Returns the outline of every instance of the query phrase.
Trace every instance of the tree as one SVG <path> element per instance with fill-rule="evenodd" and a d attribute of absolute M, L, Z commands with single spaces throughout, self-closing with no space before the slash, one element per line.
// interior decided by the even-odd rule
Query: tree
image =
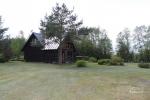
<path fill-rule="evenodd" d="M 80 42 L 78 42 L 77 46 L 76 46 L 79 52 L 79 55 L 84 56 L 91 56 L 91 58 L 94 54 L 94 46 L 90 40 L 86 38 L 82 38 L 84 39 L 80 40 Z M 90 53 L 89 54 L 89 52 L 90 52 Z"/>
<path fill-rule="evenodd" d="M 78 31 L 82 23 L 82 21 L 77 22 L 77 17 L 74 13 L 73 15 L 73 10 L 69 10 L 66 6 L 67 5 L 63 4 L 60 6 L 57 2 L 56 7 L 53 8 L 51 15 L 48 16 L 46 15 L 44 20 L 41 20 L 41 29 L 40 27 L 41 32 L 45 34 L 47 37 L 48 38 L 55 38 L 55 41 L 59 43 L 62 41 L 65 35 L 70 35 L 71 37 L 75 37 L 77 35 L 77 31 Z"/>
<path fill-rule="evenodd" d="M 98 40 L 97 47 L 98 49 L 97 54 L 99 55 L 98 58 L 102 59 L 106 59 L 111 58 L 112 51 L 112 47 L 111 40 L 108 38 L 106 30 L 102 29 L 103 30 L 100 30 L 99 34 L 99 38 L 96 39 Z"/>
<path fill-rule="evenodd" d="M 9 60 L 12 56 L 12 52 L 10 44 L 11 44 L 11 41 L 10 36 L 7 36 L 3 39 L 2 44 L 2 52 L 3 58 L 5 61 L 9 61 Z"/>
<path fill-rule="evenodd" d="M 134 44 L 134 48 L 138 54 L 138 57 L 140 58 L 138 58 L 140 62 L 150 62 L 150 55 L 149 57 L 150 53 L 150 44 L 149 46 L 150 42 L 150 26 L 140 25 L 142 26 L 136 26 L 136 28 L 134 30 L 134 36 L 133 34 L 134 38 L 133 37 Z"/>
<path fill-rule="evenodd" d="M 9 29 L 7 28 L 3 28 L 3 24 L 1 16 L 0 17 L 0 62 L 3 61 L 8 61 L 9 60 L 11 55 L 11 51 L 10 46 L 9 47 L 10 41 L 8 40 L 10 40 L 9 36 L 4 36 L 4 33 Z"/>
<path fill-rule="evenodd" d="M 135 30 L 134 28 L 134 32 L 135 32 L 133 36 L 134 48 L 138 50 L 139 51 L 144 48 L 144 37 L 147 31 L 147 27 L 144 25 L 140 26 L 136 26 Z"/>
<path fill-rule="evenodd" d="M 123 58 L 126 62 L 131 61 L 130 57 L 131 55 L 131 50 L 130 43 L 131 45 L 130 40 L 130 32 L 128 28 L 125 28 L 123 31 L 118 34 L 117 41 L 117 55 Z"/>
<path fill-rule="evenodd" d="M 77 17 L 74 13 L 73 15 L 73 10 L 69 10 L 64 3 L 60 6 L 57 2 L 56 7 L 53 8 L 51 15 L 48 16 L 46 15 L 44 20 L 41 20 L 41 29 L 40 27 L 41 33 L 44 33 L 47 37 L 48 38 L 53 38 L 55 42 L 60 43 L 64 40 L 63 39 L 66 35 L 70 37 L 71 38 L 72 38 L 76 37 L 77 33 L 77 32 L 79 29 L 82 23 L 82 21 L 77 22 Z M 62 61 L 62 51 L 63 50 L 59 49 L 59 53 L 60 57 L 59 62 L 61 65 Z"/>
<path fill-rule="evenodd" d="M 21 56 L 21 50 L 25 42 L 25 40 L 23 32 L 24 31 L 20 31 L 19 35 L 16 37 L 11 39 L 11 47 L 13 55 L 13 57 L 18 58 Z"/>
<path fill-rule="evenodd" d="M 1 16 L 0 17 L 0 54 L 2 51 L 1 52 L 2 48 L 2 42 L 4 38 L 4 33 L 9 29 L 7 28 L 3 28 L 3 24 Z"/>
<path fill-rule="evenodd" d="M 1 16 L 0 17 L 0 42 L 4 37 L 4 33 L 9 29 L 7 28 L 3 28 L 3 24 Z"/>
<path fill-rule="evenodd" d="M 95 52 L 95 57 L 98 59 L 110 58 L 112 50 L 112 47 L 111 40 L 108 38 L 107 33 L 105 29 L 95 28 L 93 28 L 91 32 L 89 34 L 89 38 L 93 44 L 94 45 L 94 49 L 93 52 Z"/>
<path fill-rule="evenodd" d="M 88 56 L 94 57 L 98 59 L 110 58 L 112 50 L 112 46 L 111 41 L 108 37 L 106 31 L 107 30 L 96 28 L 90 28 L 86 29 L 86 31 L 90 32 L 86 35 L 85 34 L 81 35 L 80 34 L 80 38 L 81 40 L 77 42 L 79 42 L 77 46 L 78 47 L 80 52 L 81 52 L 81 54 Z M 85 28 L 83 29 L 85 30 Z M 83 33 L 85 33 L 84 31 Z"/>

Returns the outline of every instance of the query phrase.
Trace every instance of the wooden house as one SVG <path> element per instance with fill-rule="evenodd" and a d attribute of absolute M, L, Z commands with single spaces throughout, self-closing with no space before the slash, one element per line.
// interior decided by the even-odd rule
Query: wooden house
<path fill-rule="evenodd" d="M 70 63 L 74 61 L 75 59 L 76 54 L 76 50 L 74 45 L 72 41 L 68 36 L 64 37 L 63 41 L 60 43 L 55 42 L 54 39 L 46 39 L 42 36 L 43 35 L 39 33 L 35 33 L 33 32 L 27 41 L 22 49 L 22 50 L 24 53 L 24 57 L 25 61 L 32 62 L 39 62 L 56 63 Z"/>

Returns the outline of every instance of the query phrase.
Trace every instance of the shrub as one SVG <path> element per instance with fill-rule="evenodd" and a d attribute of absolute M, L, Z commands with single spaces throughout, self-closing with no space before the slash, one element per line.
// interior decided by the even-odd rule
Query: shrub
<path fill-rule="evenodd" d="M 110 65 L 124 65 L 124 61 L 121 57 L 115 56 L 113 56 L 110 61 Z"/>
<path fill-rule="evenodd" d="M 106 65 L 110 64 L 110 59 L 100 59 L 102 60 L 98 60 L 98 64 L 101 65 Z"/>
<path fill-rule="evenodd" d="M 87 67 L 86 61 L 84 60 L 79 60 L 76 62 L 76 66 L 79 67 Z"/>
<path fill-rule="evenodd" d="M 148 63 L 140 63 L 139 62 L 138 67 L 143 68 L 150 68 L 150 64 Z"/>
<path fill-rule="evenodd" d="M 97 59 L 93 57 L 90 57 L 89 60 L 91 62 L 97 62 Z"/>

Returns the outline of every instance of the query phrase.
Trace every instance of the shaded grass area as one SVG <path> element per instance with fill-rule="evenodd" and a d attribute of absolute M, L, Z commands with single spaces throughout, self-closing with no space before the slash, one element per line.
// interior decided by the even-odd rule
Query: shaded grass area
<path fill-rule="evenodd" d="M 101 66 L 95 63 L 88 63 L 88 67 L 84 68 L 78 68 L 72 64 L 57 65 L 41 63 L 37 63 L 15 62 L 8 62 L 10 63 L 0 64 L 0 100 L 150 100 L 150 69 L 142 69 L 137 67 L 137 64 L 125 64 L 125 66 Z"/>

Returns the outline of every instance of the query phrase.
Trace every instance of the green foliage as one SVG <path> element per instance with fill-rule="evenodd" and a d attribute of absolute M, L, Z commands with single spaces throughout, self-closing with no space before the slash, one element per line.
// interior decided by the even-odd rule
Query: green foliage
<path fill-rule="evenodd" d="M 77 43 L 76 46 L 77 48 L 80 53 L 79 55 L 92 56 L 94 55 L 94 46 L 91 41 L 85 38 L 80 41 L 82 42 Z M 89 54 L 89 52 L 90 52 L 90 53 Z"/>
<path fill-rule="evenodd" d="M 11 47 L 14 59 L 15 58 L 19 58 L 20 55 L 21 57 L 21 50 L 25 42 L 25 38 L 23 36 L 19 37 L 18 35 L 18 37 L 11 39 Z"/>
<path fill-rule="evenodd" d="M 136 27 L 134 30 L 135 35 L 134 33 L 133 37 L 134 49 L 137 49 L 139 51 L 146 47 L 147 46 L 149 46 L 145 44 L 150 41 L 149 40 L 148 37 L 149 39 L 148 35 L 150 30 L 150 27 L 144 26 L 146 25 L 142 25 L 140 26 L 136 26 Z M 145 40 L 147 41 L 144 41 Z"/>
<path fill-rule="evenodd" d="M 124 60 L 120 57 L 116 56 L 112 56 L 110 63 L 110 65 L 124 65 Z"/>
<path fill-rule="evenodd" d="M 140 50 L 139 55 L 139 62 L 142 62 L 140 61 L 145 62 L 150 62 L 150 49 L 142 49 L 144 50 Z"/>
<path fill-rule="evenodd" d="M 76 66 L 79 67 L 87 67 L 87 62 L 84 60 L 79 60 L 76 62 Z"/>
<path fill-rule="evenodd" d="M 148 63 L 140 63 L 139 62 L 138 67 L 143 68 L 150 68 L 150 64 Z"/>
<path fill-rule="evenodd" d="M 74 13 L 73 15 L 73 10 L 69 10 L 65 4 L 63 4 L 60 6 L 59 4 L 55 4 L 57 5 L 52 9 L 52 11 L 51 15 L 47 16 L 45 16 L 45 19 L 41 21 L 41 29 L 40 27 L 41 33 L 47 34 L 45 35 L 49 38 L 56 37 L 55 40 L 57 42 L 61 42 L 64 36 L 65 35 L 67 34 L 72 37 L 72 38 L 76 36 L 77 31 L 80 27 L 82 23 L 82 21 L 77 22 L 77 17 Z"/>
<path fill-rule="evenodd" d="M 1 48 L 1 53 L 3 56 L 5 61 L 9 61 L 9 60 L 12 56 L 12 51 L 10 46 L 11 42 L 10 38 L 8 37 L 7 37 L 3 39 L 1 43 L 2 43 Z"/>
<path fill-rule="evenodd" d="M 60 43 L 63 41 L 64 37 L 68 37 L 72 40 L 77 39 L 78 30 L 79 30 L 82 24 L 82 21 L 77 22 L 77 17 L 74 13 L 73 15 L 73 10 L 69 10 L 65 4 L 59 5 L 58 2 L 54 8 L 53 6 L 52 12 L 51 14 L 47 16 L 48 15 L 46 15 L 44 20 L 41 20 L 40 27 L 41 25 L 40 29 L 41 33 L 43 33 L 46 37 L 47 38 L 53 38 L 55 42 Z M 62 62 L 60 58 L 58 62 L 60 63 Z M 61 53 L 61 48 L 60 51 Z"/>
<path fill-rule="evenodd" d="M 132 60 L 131 57 L 132 59 L 131 54 L 132 53 L 130 49 L 131 49 L 130 44 L 131 46 L 130 37 L 130 32 L 128 28 L 125 28 L 123 31 L 118 34 L 117 41 L 117 55 L 124 59 L 126 63 L 127 62 L 128 62 Z"/>
<path fill-rule="evenodd" d="M 76 45 L 78 46 L 76 46 L 78 50 L 79 50 L 81 55 L 85 55 L 90 57 L 94 57 L 100 59 L 109 59 L 111 57 L 111 53 L 112 49 L 111 41 L 108 37 L 106 31 L 107 30 L 96 28 L 89 28 L 89 34 L 86 35 L 81 35 L 79 36 L 80 40 L 79 42 L 78 40 Z M 83 30 L 79 33 L 81 34 Z M 87 33 L 85 32 L 83 32 L 83 34 Z"/>
<path fill-rule="evenodd" d="M 150 62 L 150 44 L 149 46 L 150 42 L 150 26 L 140 25 L 142 26 L 136 26 L 136 27 L 134 30 L 135 35 L 134 33 L 133 37 L 133 45 L 136 52 L 139 52 L 137 53 L 138 55 L 138 62 Z"/>
<path fill-rule="evenodd" d="M 83 27 L 82 27 L 78 30 L 78 34 L 81 35 L 87 35 L 93 31 L 93 28 Z"/>
<path fill-rule="evenodd" d="M 97 59 L 94 57 L 90 57 L 89 60 L 91 62 L 97 62 Z"/>
<path fill-rule="evenodd" d="M 108 37 L 105 29 L 93 28 L 81 27 L 82 23 L 82 21 L 79 21 L 78 23 L 77 16 L 73 14 L 73 10 L 69 10 L 64 3 L 63 5 L 56 4 L 56 5 L 53 9 L 51 14 L 47 16 L 45 16 L 45 19 L 41 21 L 41 24 L 40 22 L 41 28 L 40 26 L 41 33 L 45 34 L 48 37 L 46 38 L 51 38 L 55 37 L 55 41 L 57 42 L 61 42 L 63 38 L 66 34 L 70 36 L 76 43 L 75 43 L 80 55 L 85 56 L 89 56 L 101 59 L 106 59 L 111 57 L 112 46 L 111 41 Z"/>
<path fill-rule="evenodd" d="M 98 64 L 101 65 L 109 65 L 110 63 L 110 59 L 100 59 L 99 61 L 98 59 Z"/>

